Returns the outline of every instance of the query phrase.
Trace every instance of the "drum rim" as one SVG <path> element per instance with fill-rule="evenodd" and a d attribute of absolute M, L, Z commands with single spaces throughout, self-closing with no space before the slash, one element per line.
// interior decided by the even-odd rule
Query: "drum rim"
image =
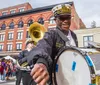
<path fill-rule="evenodd" d="M 54 84 L 57 85 L 58 85 L 56 79 L 56 70 L 55 72 L 56 68 L 56 64 L 61 54 L 66 50 L 74 50 L 83 56 L 86 61 L 86 58 L 85 58 L 87 55 L 87 53 L 81 53 L 84 51 L 82 51 L 76 47 L 64 47 L 63 49 L 62 47 L 55 58 L 53 66 L 54 68 L 54 72 L 53 70 L 54 74 L 53 73 L 54 77 Z M 94 75 L 95 74 L 95 70 L 93 66 L 90 67 L 88 64 L 87 60 L 86 62 L 89 68 L 91 75 Z M 91 81 L 92 83 L 92 78 Z M 93 71 L 93 72 L 92 73 L 92 71 Z M 90 77 L 91 77 L 91 76 L 90 75 Z"/>

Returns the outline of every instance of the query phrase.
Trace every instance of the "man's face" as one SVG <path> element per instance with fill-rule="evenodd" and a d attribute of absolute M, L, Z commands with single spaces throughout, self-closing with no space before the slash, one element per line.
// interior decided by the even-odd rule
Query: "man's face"
<path fill-rule="evenodd" d="M 31 49 L 36 46 L 32 43 L 29 43 L 27 46 L 27 48 Z"/>
<path fill-rule="evenodd" d="M 71 22 L 71 16 L 69 15 L 62 15 L 57 17 L 56 16 L 55 21 L 58 27 L 64 30 L 68 30 L 70 26 Z"/>

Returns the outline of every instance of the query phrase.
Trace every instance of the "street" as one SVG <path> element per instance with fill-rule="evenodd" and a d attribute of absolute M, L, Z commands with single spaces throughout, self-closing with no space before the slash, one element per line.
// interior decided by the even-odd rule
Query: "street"
<path fill-rule="evenodd" d="M 15 79 L 9 79 L 11 80 L 1 81 L 0 80 L 0 85 L 15 85 L 15 81 L 16 83 Z M 19 85 L 22 85 L 22 81 L 21 84 Z"/>
<path fill-rule="evenodd" d="M 11 80 L 4 82 L 0 82 L 0 85 L 15 85 L 15 80 Z"/>

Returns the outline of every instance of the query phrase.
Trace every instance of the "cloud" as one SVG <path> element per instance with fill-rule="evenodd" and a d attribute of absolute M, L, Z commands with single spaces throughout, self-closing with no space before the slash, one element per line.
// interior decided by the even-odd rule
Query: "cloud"
<path fill-rule="evenodd" d="M 95 22 L 96 20 L 97 26 L 100 26 L 100 22 L 99 24 L 100 20 L 99 18 L 100 14 L 100 7 L 99 9 L 100 5 L 100 0 L 73 0 L 75 5 L 76 11 L 77 12 L 79 16 L 85 24 L 87 26 L 85 27 L 90 27 L 91 23 L 94 19 Z M 0 2 L 0 8 L 6 8 L 7 7 L 16 5 L 21 4 L 27 2 L 29 2 L 32 6 L 34 8 L 41 7 L 49 5 L 56 4 L 69 1 L 73 1 L 71 0 L 2 0 L 4 1 Z"/>
<path fill-rule="evenodd" d="M 99 19 L 100 13 L 100 8 L 99 10 L 100 5 L 100 1 L 98 0 L 87 0 L 81 1 L 83 0 L 79 1 L 76 0 L 74 1 L 76 10 L 79 16 L 85 24 L 87 28 L 88 26 L 88 29 L 91 25 L 91 22 L 94 21 L 96 22 L 97 27 L 100 27 L 100 22 L 99 24 L 100 20 L 100 17 Z"/>

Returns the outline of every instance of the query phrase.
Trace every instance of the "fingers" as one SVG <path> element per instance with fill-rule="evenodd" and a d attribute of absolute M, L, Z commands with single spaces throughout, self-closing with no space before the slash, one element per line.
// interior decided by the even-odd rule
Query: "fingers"
<path fill-rule="evenodd" d="M 39 84 L 40 85 L 46 85 L 47 82 L 49 78 L 49 75 L 45 77 Z"/>
<path fill-rule="evenodd" d="M 43 64 L 38 64 L 34 65 L 34 67 L 31 72 L 31 75 L 35 82 L 39 85 L 46 85 L 47 82 L 49 78 L 49 74 L 47 70 L 45 65 Z"/>
<path fill-rule="evenodd" d="M 33 76 L 33 79 L 36 79 L 40 74 L 41 76 L 41 72 L 44 70 L 42 68 L 38 68 L 38 71 L 37 69 Z"/>
<path fill-rule="evenodd" d="M 31 71 L 31 75 L 34 75 L 36 71 L 37 72 L 39 68 L 39 65 L 35 64 L 37 65 L 34 65 L 34 67 Z"/>
<path fill-rule="evenodd" d="M 39 76 L 34 80 L 39 83 L 44 79 L 46 78 L 48 74 L 46 74 L 48 73 L 44 71 L 42 72 L 41 72 Z"/>

